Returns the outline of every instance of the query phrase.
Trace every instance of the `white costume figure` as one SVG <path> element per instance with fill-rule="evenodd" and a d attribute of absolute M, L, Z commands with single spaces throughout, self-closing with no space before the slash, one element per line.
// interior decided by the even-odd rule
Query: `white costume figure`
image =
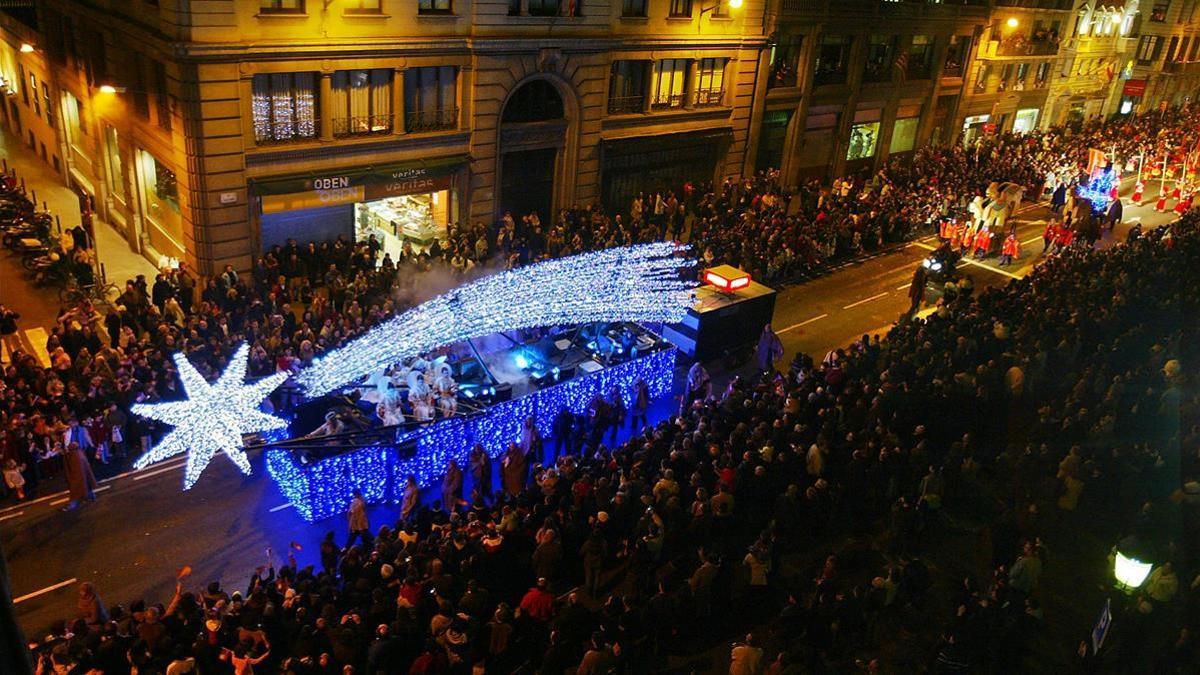
<path fill-rule="evenodd" d="M 325 415 L 325 422 L 319 427 L 309 434 L 310 437 L 324 437 L 338 434 L 343 431 L 345 426 L 337 414 L 335 410 L 329 410 Z"/>
<path fill-rule="evenodd" d="M 1009 216 L 1010 210 L 1010 206 L 1003 202 L 996 202 L 989 210 L 989 219 L 986 225 L 993 231 L 1002 231 Z"/>
<path fill-rule="evenodd" d="M 434 367 L 436 374 L 433 384 L 433 390 L 437 397 L 439 409 L 443 417 L 451 417 L 456 414 L 458 385 L 452 376 L 452 367 L 443 361 L 439 360 Z"/>
<path fill-rule="evenodd" d="M 972 229 L 976 229 L 984 222 L 987 206 L 983 196 L 976 196 L 969 205 L 968 209 L 973 216 L 971 225 Z"/>
<path fill-rule="evenodd" d="M 435 412 L 432 393 L 422 373 L 414 369 L 407 375 L 407 382 L 409 387 L 408 400 L 413 409 L 414 418 L 419 422 L 433 420 Z"/>
<path fill-rule="evenodd" d="M 388 388 L 382 392 L 378 403 L 376 407 L 376 412 L 383 424 L 386 426 L 398 425 L 404 422 L 404 414 L 402 404 L 402 397 L 399 390 L 392 388 Z"/>

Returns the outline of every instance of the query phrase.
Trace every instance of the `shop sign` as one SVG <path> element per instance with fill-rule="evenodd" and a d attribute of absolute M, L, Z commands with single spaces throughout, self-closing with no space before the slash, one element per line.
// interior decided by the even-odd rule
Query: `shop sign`
<path fill-rule="evenodd" d="M 261 197 L 263 214 L 355 203 L 386 197 L 448 189 L 451 185 L 453 174 L 464 165 L 466 158 L 461 156 L 432 161 L 421 166 L 403 165 L 372 167 L 335 174 L 272 179 L 254 182 L 253 191 Z"/>
<path fill-rule="evenodd" d="M 1124 96 L 1133 97 L 1141 97 L 1144 95 L 1147 84 L 1147 79 L 1132 79 L 1125 81 L 1122 92 Z"/>

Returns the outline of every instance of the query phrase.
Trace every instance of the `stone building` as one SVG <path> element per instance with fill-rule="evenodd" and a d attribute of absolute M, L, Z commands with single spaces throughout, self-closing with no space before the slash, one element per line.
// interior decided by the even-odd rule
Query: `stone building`
<path fill-rule="evenodd" d="M 1153 110 L 1162 105 L 1179 105 L 1185 103 L 1194 103 L 1200 89 L 1200 0 L 1148 0 L 1140 8 L 1134 36 L 1136 41 L 1132 54 L 1127 54 L 1127 77 L 1122 84 L 1118 112 L 1126 113 Z"/>
<path fill-rule="evenodd" d="M 766 37 L 762 0 L 44 0 L 38 3 L 35 56 L 49 68 L 47 96 L 64 108 L 59 130 L 63 177 L 94 198 L 99 214 L 125 231 L 131 245 L 157 260 L 161 254 L 187 261 L 204 275 L 230 264 L 243 271 L 263 249 L 285 241 L 376 234 L 391 246 L 427 244 L 451 223 L 490 222 L 505 210 L 551 215 L 557 208 L 600 201 L 615 209 L 626 209 L 634 191 L 740 176 L 748 167 L 753 104 Z M 5 31 L 6 54 L 21 56 L 17 37 Z"/>

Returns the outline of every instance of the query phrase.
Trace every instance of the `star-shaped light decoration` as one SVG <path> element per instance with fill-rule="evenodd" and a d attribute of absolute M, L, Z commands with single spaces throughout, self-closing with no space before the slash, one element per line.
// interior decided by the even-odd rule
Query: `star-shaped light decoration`
<path fill-rule="evenodd" d="M 135 461 L 134 468 L 139 470 L 157 462 L 182 453 L 188 453 L 183 489 L 190 489 L 214 455 L 220 450 L 245 474 L 251 474 L 251 467 L 243 448 L 242 434 L 286 428 L 286 421 L 259 410 L 260 403 L 288 377 L 288 373 L 276 373 L 249 384 L 245 383 L 249 346 L 243 343 L 235 352 L 228 366 L 215 383 L 208 383 L 180 351 L 173 356 L 187 400 L 133 405 L 131 411 L 140 416 L 160 421 L 174 427 L 161 442 Z"/>

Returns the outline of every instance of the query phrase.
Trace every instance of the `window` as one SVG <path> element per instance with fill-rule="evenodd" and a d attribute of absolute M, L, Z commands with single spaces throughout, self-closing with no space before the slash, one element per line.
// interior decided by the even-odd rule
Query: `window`
<path fill-rule="evenodd" d="M 1149 65 L 1158 58 L 1161 47 L 1161 36 L 1146 35 L 1141 37 L 1136 56 L 1137 61 L 1141 65 Z"/>
<path fill-rule="evenodd" d="M 106 164 L 108 171 L 108 178 L 109 188 L 112 194 L 124 201 L 126 194 L 124 177 L 118 139 L 118 132 L 113 126 L 106 126 L 104 132 L 105 154 Z"/>
<path fill-rule="evenodd" d="M 646 17 L 647 0 L 623 0 L 622 7 L 622 17 Z"/>
<path fill-rule="evenodd" d="M 943 77 L 962 77 L 965 65 L 969 52 L 971 38 L 967 36 L 957 36 L 951 36 L 946 54 L 946 58 L 942 73 Z"/>
<path fill-rule="evenodd" d="M 382 12 L 382 0 L 344 0 L 343 9 L 346 14 L 377 14 Z M 421 0 L 421 4 L 425 4 L 424 0 Z"/>
<path fill-rule="evenodd" d="M 1193 40 L 1190 51 L 1188 56 L 1188 60 L 1193 62 L 1197 60 L 1198 52 L 1200 52 L 1200 37 Z"/>
<path fill-rule="evenodd" d="M 785 33 L 773 35 L 773 41 L 769 42 L 771 50 L 770 57 L 768 88 L 779 87 L 794 87 L 797 83 L 797 65 L 800 54 L 800 49 L 803 36 Z"/>
<path fill-rule="evenodd" d="M 1030 67 L 1028 63 L 1021 63 L 1017 65 L 1014 86 L 1014 90 L 1023 90 L 1025 87 Z"/>
<path fill-rule="evenodd" d="M 698 61 L 697 74 L 697 81 L 695 87 L 695 106 L 700 107 L 721 105 L 723 101 L 723 78 L 727 59 L 723 58 L 705 58 Z"/>
<path fill-rule="evenodd" d="M 986 90 L 987 82 L 991 75 L 992 69 L 992 65 L 989 63 L 983 63 L 978 67 L 975 85 L 976 90 L 981 92 Z"/>
<path fill-rule="evenodd" d="M 876 122 L 856 124 L 851 127 L 850 138 L 847 148 L 846 160 L 850 161 L 869 158 L 875 155 L 878 140 L 880 123 Z"/>
<path fill-rule="evenodd" d="M 410 132 L 422 132 L 458 128 L 457 89 L 457 68 L 453 66 L 437 66 L 407 69 L 404 78 L 405 116 L 405 129 Z"/>
<path fill-rule="evenodd" d="M 1046 86 L 1051 64 L 1049 61 L 1045 61 L 1038 64 L 1035 77 L 1035 88 L 1043 88 Z"/>
<path fill-rule="evenodd" d="M 1013 72 L 1013 63 L 1004 63 L 1001 68 L 999 80 L 997 87 L 997 91 L 1006 91 L 1009 87 Z"/>
<path fill-rule="evenodd" d="M 18 64 L 18 69 L 20 84 L 20 86 L 23 102 L 26 107 L 30 106 L 30 101 L 28 93 L 29 89 L 25 86 L 26 78 L 24 68 L 22 64 Z M 34 82 L 32 76 L 30 76 L 30 83 Z"/>
<path fill-rule="evenodd" d="M 85 110 L 83 104 L 68 91 L 64 95 L 64 103 L 62 109 L 67 140 L 70 145 L 77 147 L 82 146 L 83 138 L 87 133 L 84 116 Z"/>
<path fill-rule="evenodd" d="M 528 0 L 527 6 L 529 15 L 534 16 L 559 16 L 561 0 Z"/>
<path fill-rule="evenodd" d="M 334 136 L 381 133 L 392 131 L 391 88 L 394 71 L 390 69 L 374 69 L 370 70 L 348 70 L 336 71 L 332 77 L 332 128 Z"/>
<path fill-rule="evenodd" d="M 157 121 L 159 127 L 164 130 L 170 131 L 172 127 L 171 110 L 168 88 L 168 83 L 165 66 L 162 62 L 154 61 L 155 90 Z"/>
<path fill-rule="evenodd" d="M 661 109 L 682 107 L 686 96 L 686 78 L 688 59 L 663 59 L 655 63 L 655 76 L 654 95 L 652 101 L 652 107 Z"/>
<path fill-rule="evenodd" d="M 915 146 L 916 135 L 919 122 L 919 118 L 915 117 L 909 118 L 901 118 L 894 121 L 892 134 L 889 146 L 889 154 L 893 154 L 911 151 Z"/>
<path fill-rule="evenodd" d="M 1189 35 L 1188 37 L 1184 37 L 1176 54 L 1173 60 L 1179 62 L 1186 62 L 1191 37 Z"/>
<path fill-rule="evenodd" d="M 894 36 L 880 35 L 870 35 L 868 42 L 863 77 L 865 82 L 881 82 L 889 80 L 892 64 L 892 55 L 897 40 Z"/>
<path fill-rule="evenodd" d="M 452 0 L 419 0 L 418 5 L 418 14 L 451 14 L 453 10 Z"/>
<path fill-rule="evenodd" d="M 43 81 L 41 84 L 42 96 L 43 103 L 46 115 L 46 122 L 52 127 L 54 127 L 56 122 L 55 118 L 53 102 L 51 96 L 50 90 L 47 83 Z"/>
<path fill-rule="evenodd" d="M 909 48 L 907 60 L 907 76 L 912 79 L 928 79 L 930 75 L 934 45 L 932 37 L 925 35 L 915 35 Z"/>
<path fill-rule="evenodd" d="M 182 222 L 178 197 L 178 187 L 175 173 L 151 154 L 143 150 L 139 150 L 138 155 L 141 170 L 142 196 L 146 207 L 145 211 L 150 221 L 177 246 L 183 241 Z"/>
<path fill-rule="evenodd" d="M 508 16 L 519 16 L 521 13 L 521 0 L 509 0 Z"/>
<path fill-rule="evenodd" d="M 260 13 L 305 13 L 305 0 L 259 0 L 259 7 Z"/>
<path fill-rule="evenodd" d="M 85 45 L 86 54 L 85 59 L 85 66 L 88 82 L 94 86 L 102 85 L 107 79 L 107 59 L 104 34 L 98 31 L 91 34 Z"/>
<path fill-rule="evenodd" d="M 1162 23 L 1166 22 L 1167 12 L 1168 14 L 1169 3 L 1155 3 L 1149 15 L 1149 21 Z"/>
<path fill-rule="evenodd" d="M 850 41 L 846 36 L 838 35 L 826 35 L 821 38 L 815 65 L 814 83 L 818 85 L 845 83 L 847 74 L 847 64 L 850 48 Z"/>
<path fill-rule="evenodd" d="M 624 60 L 613 62 L 610 75 L 608 110 L 609 114 L 634 113 L 642 111 L 645 99 L 647 66 L 645 61 Z"/>
<path fill-rule="evenodd" d="M 515 124 L 564 119 L 564 107 L 562 98 L 553 84 L 545 80 L 537 79 L 524 84 L 511 94 L 505 104 L 502 115 L 501 122 L 505 124 Z"/>
<path fill-rule="evenodd" d="M 252 111 L 255 139 L 259 143 L 266 143 L 316 138 L 319 133 L 317 91 L 317 74 L 310 72 L 255 75 L 252 82 Z"/>
<path fill-rule="evenodd" d="M 1167 48 L 1166 53 L 1165 61 L 1170 62 L 1175 60 L 1175 55 L 1178 49 L 1179 43 L 1179 36 L 1172 36 Z"/>
<path fill-rule="evenodd" d="M 136 115 L 145 120 L 149 120 L 150 111 L 145 74 L 145 57 L 137 52 L 133 52 L 130 64 L 132 71 L 130 96 Z"/>
<path fill-rule="evenodd" d="M 670 0 L 669 15 L 671 17 L 685 17 L 690 18 L 692 15 L 692 0 Z"/>

